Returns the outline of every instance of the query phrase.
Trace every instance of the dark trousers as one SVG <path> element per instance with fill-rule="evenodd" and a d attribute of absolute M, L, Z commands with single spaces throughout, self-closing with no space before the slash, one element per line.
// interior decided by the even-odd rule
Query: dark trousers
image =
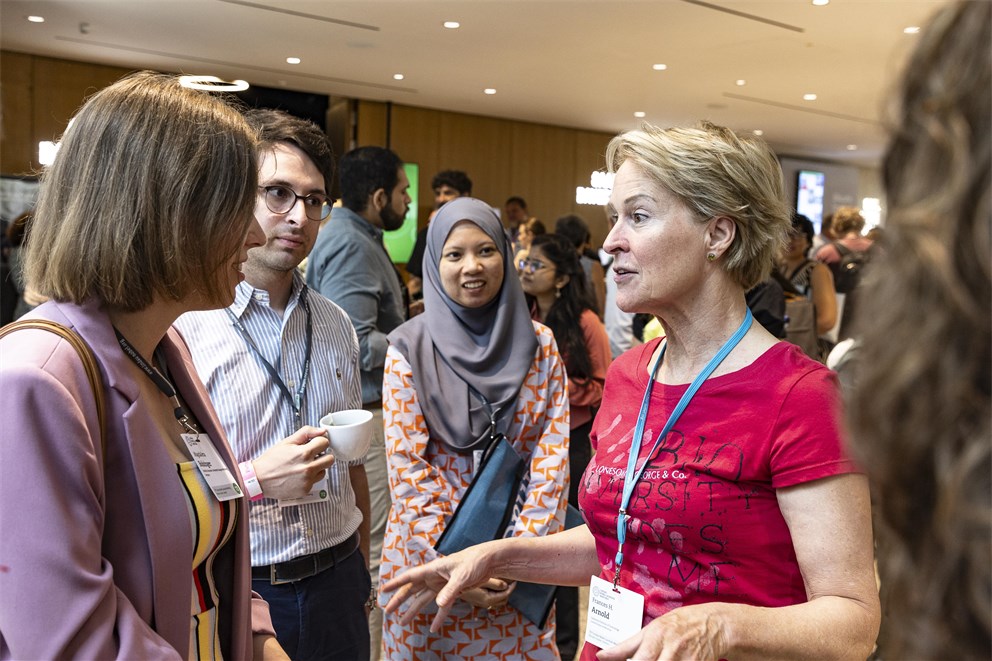
<path fill-rule="evenodd" d="M 370 648 L 368 622 L 364 607 L 371 589 L 371 582 L 362 553 L 357 550 L 342 562 L 314 576 L 290 583 L 275 585 L 264 579 L 252 579 L 252 588 L 268 602 L 277 640 L 293 661 L 368 661 Z"/>
<path fill-rule="evenodd" d="M 563 661 L 570 661 L 575 657 L 580 643 L 579 636 L 579 604 L 578 587 L 558 587 L 556 594 L 556 642 Z M 591 458 L 592 453 L 589 437 L 592 426 L 592 420 L 570 431 L 569 452 L 570 472 L 569 503 L 578 508 L 578 496 L 582 475 Z"/>

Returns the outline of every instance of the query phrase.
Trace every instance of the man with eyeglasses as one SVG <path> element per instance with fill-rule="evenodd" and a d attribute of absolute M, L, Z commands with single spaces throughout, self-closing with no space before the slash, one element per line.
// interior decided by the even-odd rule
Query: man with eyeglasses
<path fill-rule="evenodd" d="M 388 333 L 406 320 L 409 304 L 403 283 L 383 244 L 383 233 L 401 228 L 410 204 L 409 182 L 399 157 L 389 149 L 364 145 L 347 153 L 340 159 L 339 172 L 342 206 L 333 208 L 330 220 L 320 232 L 307 264 L 307 283 L 346 311 L 354 326 L 360 347 L 362 406 L 373 413 L 373 439 L 366 463 L 371 505 L 371 571 L 373 583 L 377 584 L 378 570 L 390 501 L 382 415 L 382 385 Z M 371 658 L 377 660 L 381 647 L 382 614 L 376 609 L 370 614 Z"/>
<path fill-rule="evenodd" d="M 239 462 L 251 500 L 248 512 L 251 536 L 252 587 L 268 601 L 278 640 L 292 659 L 369 659 L 368 608 L 371 590 L 369 570 L 369 497 L 364 458 L 351 462 L 335 461 L 318 420 L 329 412 L 362 407 L 358 341 L 351 322 L 342 309 L 306 285 L 297 267 L 313 247 L 321 221 L 331 213 L 328 192 L 333 174 L 333 157 L 327 136 L 315 124 L 275 110 L 253 110 L 247 117 L 260 134 L 258 195 L 254 214 L 266 236 L 265 244 L 250 250 L 233 304 L 226 309 L 185 314 L 176 324 L 189 344 L 197 370 L 205 384 Z"/>

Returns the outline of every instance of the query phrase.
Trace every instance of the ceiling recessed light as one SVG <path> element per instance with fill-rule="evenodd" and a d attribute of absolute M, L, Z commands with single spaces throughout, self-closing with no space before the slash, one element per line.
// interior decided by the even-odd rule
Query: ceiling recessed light
<path fill-rule="evenodd" d="M 754 135 L 759 137 L 763 135 L 763 130 L 759 129 L 752 130 Z"/>
<path fill-rule="evenodd" d="M 845 148 L 849 151 L 853 151 L 857 150 L 857 145 L 853 144 L 848 144 Z"/>
<path fill-rule="evenodd" d="M 824 6 L 828 4 L 830 0 L 812 0 L 812 4 L 815 6 Z"/>
<path fill-rule="evenodd" d="M 289 64 L 300 64 L 302 60 L 298 57 L 287 57 L 285 61 Z"/>
<path fill-rule="evenodd" d="M 903 32 L 906 34 L 916 34 L 920 32 L 920 27 L 918 26 L 909 26 L 905 28 L 904 28 Z"/>
<path fill-rule="evenodd" d="M 658 71 L 662 71 L 667 70 L 667 66 L 668 65 L 659 63 L 660 64 L 656 64 L 652 65 L 652 69 Z"/>
<path fill-rule="evenodd" d="M 398 81 L 403 80 L 405 76 L 401 73 L 397 73 L 393 75 L 393 78 Z"/>
<path fill-rule="evenodd" d="M 227 92 L 242 91 L 249 88 L 249 84 L 243 80 L 236 80 L 226 81 L 214 76 L 192 75 L 180 76 L 180 85 L 192 89 L 211 92 Z"/>
<path fill-rule="evenodd" d="M 45 21 L 44 17 L 35 15 L 31 15 L 26 17 L 26 19 L 30 22 L 37 23 L 41 23 L 45 22 Z"/>
<path fill-rule="evenodd" d="M 817 99 L 817 95 L 812 93 L 808 93 L 803 95 L 803 99 L 807 101 L 813 101 Z"/>
<path fill-rule="evenodd" d="M 484 88 L 484 93 L 488 95 L 492 95 L 496 94 L 497 89 L 493 88 L 486 88 L 485 90 Z"/>
<path fill-rule="evenodd" d="M 456 29 L 460 27 L 460 23 L 456 21 L 446 21 L 443 23 L 443 27 L 449 29 Z"/>
<path fill-rule="evenodd" d="M 642 111 L 637 111 L 633 113 L 633 114 L 635 118 L 644 118 L 646 115 L 646 113 Z"/>
<path fill-rule="evenodd" d="M 737 81 L 736 79 L 736 85 L 739 86 L 745 86 L 746 84 L 746 80 L 742 79 L 738 79 Z"/>

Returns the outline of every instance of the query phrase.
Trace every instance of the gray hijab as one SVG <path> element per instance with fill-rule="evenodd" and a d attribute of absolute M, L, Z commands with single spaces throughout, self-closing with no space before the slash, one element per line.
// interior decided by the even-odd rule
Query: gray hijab
<path fill-rule="evenodd" d="M 395 329 L 387 338 L 411 363 L 414 383 L 431 437 L 460 453 L 483 447 L 489 438 L 490 406 L 495 415 L 497 433 L 506 433 L 514 417 L 516 400 L 523 382 L 534 361 L 538 345 L 534 329 L 514 266 L 510 243 L 501 222 L 490 207 L 479 199 L 460 197 L 444 204 L 429 225 L 423 268 L 425 312 Z M 503 282 L 497 297 L 480 308 L 466 308 L 452 300 L 443 289 L 439 269 L 443 246 L 455 224 L 463 220 L 472 221 L 494 241 L 503 258 Z M 489 402 L 488 408 L 479 395 Z"/>

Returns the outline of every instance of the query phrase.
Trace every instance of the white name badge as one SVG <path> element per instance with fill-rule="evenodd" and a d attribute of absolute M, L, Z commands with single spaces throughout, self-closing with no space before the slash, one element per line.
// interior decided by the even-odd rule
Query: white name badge
<path fill-rule="evenodd" d="M 644 596 L 619 586 L 614 591 L 613 584 L 593 575 L 590 585 L 586 630 L 586 641 L 603 649 L 612 647 L 641 631 L 644 608 Z"/>
<path fill-rule="evenodd" d="M 243 493 L 235 478 L 217 451 L 208 435 L 203 433 L 195 434 L 186 433 L 181 436 L 201 474 L 215 496 L 220 501 L 227 501 L 241 497 Z"/>
<path fill-rule="evenodd" d="M 329 482 L 326 470 L 324 476 L 321 480 L 316 482 L 308 494 L 304 497 L 292 499 L 281 499 L 277 501 L 280 508 L 326 501 L 329 497 Z"/>

